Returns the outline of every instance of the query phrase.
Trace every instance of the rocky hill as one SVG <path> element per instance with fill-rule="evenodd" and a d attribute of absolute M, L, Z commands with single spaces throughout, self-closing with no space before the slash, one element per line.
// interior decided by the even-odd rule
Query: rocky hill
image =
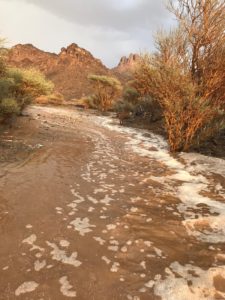
<path fill-rule="evenodd" d="M 132 78 L 132 72 L 140 59 L 140 55 L 138 54 L 130 54 L 128 57 L 124 56 L 121 58 L 119 63 L 117 67 L 113 68 L 112 70 L 116 76 L 120 78 L 122 81 L 126 81 Z"/>
<path fill-rule="evenodd" d="M 88 51 L 78 46 L 77 44 L 73 43 L 66 48 L 62 48 L 59 54 L 46 52 L 39 49 L 30 44 L 19 44 L 11 48 L 8 52 L 8 62 L 11 66 L 22 67 L 26 68 L 31 67 L 38 69 L 46 75 L 46 77 L 54 82 L 56 91 L 64 95 L 65 99 L 69 100 L 74 99 L 81 98 L 82 96 L 89 95 L 92 91 L 90 83 L 87 78 L 89 74 L 93 74 L 115 76 L 120 79 L 124 83 L 131 79 L 132 70 L 133 70 L 140 57 L 138 54 L 130 54 L 129 57 L 122 57 L 117 67 L 110 70 L 98 59 L 97 59 Z"/>
<path fill-rule="evenodd" d="M 46 77 L 54 82 L 57 91 L 63 94 L 66 99 L 71 99 L 78 98 L 91 93 L 91 87 L 87 78 L 89 74 L 97 74 L 112 75 L 111 71 L 104 66 L 100 60 L 95 58 L 91 53 L 74 43 L 66 48 L 62 48 L 60 53 L 56 54 L 42 51 L 30 44 L 24 44 L 26 45 L 19 44 L 11 48 L 8 53 L 8 61 L 11 66 L 22 67 L 33 67 L 38 69 L 44 73 Z"/>

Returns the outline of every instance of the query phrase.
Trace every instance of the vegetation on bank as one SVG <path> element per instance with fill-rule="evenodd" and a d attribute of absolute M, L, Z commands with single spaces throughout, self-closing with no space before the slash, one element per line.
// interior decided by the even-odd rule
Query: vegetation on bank
<path fill-rule="evenodd" d="M 7 65 L 3 55 L 0 58 L 0 122 L 12 117 L 12 116 L 20 114 L 23 109 L 30 103 L 35 99 L 41 95 L 48 95 L 52 92 L 53 88 L 53 83 L 47 80 L 42 73 L 34 69 L 28 69 L 12 68 Z"/>
<path fill-rule="evenodd" d="M 93 86 L 94 92 L 94 93 L 89 99 L 90 104 L 95 107 L 96 107 L 103 112 L 111 109 L 114 101 L 120 94 L 122 90 L 122 86 L 119 80 L 113 77 L 98 75 L 90 75 L 88 78 L 91 82 Z"/>
<path fill-rule="evenodd" d="M 119 116 L 129 116 L 125 112 L 131 112 L 133 116 L 138 115 L 142 116 L 150 121 L 155 121 L 163 117 L 171 151 L 188 151 L 190 147 L 197 146 L 225 128 L 225 10 L 225 2 L 220 0 L 205 0 L 201 1 L 179 0 L 175 2 L 171 0 L 168 8 L 176 17 L 178 24 L 176 28 L 168 33 L 162 31 L 158 33 L 155 40 L 157 51 L 152 54 L 144 54 L 137 65 L 133 75 L 133 79 L 124 89 L 122 96 L 114 105 L 114 109 L 119 112 Z M 100 80 L 100 76 L 90 77 L 94 81 L 96 90 L 95 99 L 98 103 L 98 108 L 105 110 L 112 107 L 112 101 L 119 95 L 107 93 L 106 86 L 110 80 Z"/>
<path fill-rule="evenodd" d="M 219 131 L 225 128 L 225 17 L 225 5 L 224 1 L 214 0 L 192 1 L 186 0 L 178 0 L 177 5 L 173 5 L 171 0 L 169 8 L 176 16 L 179 26 L 168 34 L 161 32 L 157 35 L 156 40 L 157 52 L 152 55 L 144 55 L 134 75 L 134 85 L 138 92 L 143 95 L 148 95 L 153 99 L 158 102 L 162 110 L 165 120 L 165 124 L 171 151 L 187 151 L 191 146 L 200 144 L 205 140 L 213 136 Z"/>

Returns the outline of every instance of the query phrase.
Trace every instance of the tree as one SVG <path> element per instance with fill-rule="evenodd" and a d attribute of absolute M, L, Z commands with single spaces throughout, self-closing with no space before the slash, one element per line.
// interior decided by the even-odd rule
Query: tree
<path fill-rule="evenodd" d="M 52 83 L 45 78 L 43 74 L 36 70 L 32 69 L 26 69 L 12 68 L 8 67 L 5 58 L 5 49 L 0 48 L 0 118 L 4 120 L 13 115 L 20 113 L 23 108 L 33 100 L 37 97 L 43 95 L 47 95 L 51 93 L 54 87 Z"/>
<path fill-rule="evenodd" d="M 191 73 L 192 79 L 199 87 L 201 93 L 205 93 L 215 103 L 221 103 L 224 107 L 225 93 L 225 71 L 224 73 L 225 65 L 225 4 L 224 0 L 178 0 L 176 5 L 170 0 L 169 8 L 175 15 L 178 21 L 183 34 L 184 34 L 185 52 L 186 60 Z M 219 89 L 221 93 L 217 93 Z"/>
<path fill-rule="evenodd" d="M 92 83 L 95 91 L 94 98 L 95 103 L 98 108 L 103 111 L 106 111 L 112 107 L 112 104 L 116 97 L 118 97 L 121 92 L 122 88 L 121 83 L 116 78 L 107 76 L 95 75 L 90 75 L 88 78 Z"/>
<path fill-rule="evenodd" d="M 138 68 L 135 73 L 135 87 L 139 92 L 150 94 L 154 99 L 158 101 L 163 110 L 170 147 L 172 151 L 188 150 L 191 145 L 200 143 L 203 140 L 213 135 L 220 129 L 225 127 L 225 55 L 225 1 L 213 0 L 177 0 L 174 5 L 170 0 L 170 9 L 176 15 L 178 22 L 178 28 L 167 34 L 160 32 L 156 37 L 157 52 L 151 56 L 144 56 L 141 61 Z"/>
<path fill-rule="evenodd" d="M 8 68 L 7 73 L 8 78 L 13 81 L 13 85 L 11 89 L 11 93 L 17 100 L 20 103 L 21 109 L 36 98 L 45 95 L 49 95 L 53 91 L 54 85 L 51 81 L 47 80 L 43 74 L 37 70 L 33 69 Z"/>

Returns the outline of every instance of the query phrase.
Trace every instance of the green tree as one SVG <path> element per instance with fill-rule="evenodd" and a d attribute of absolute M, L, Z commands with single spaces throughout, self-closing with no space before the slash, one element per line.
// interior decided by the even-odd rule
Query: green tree
<path fill-rule="evenodd" d="M 101 111 L 105 111 L 109 110 L 112 106 L 113 102 L 120 94 L 122 90 L 122 86 L 120 82 L 115 78 L 107 76 L 95 75 L 91 75 L 87 78 L 92 82 L 94 90 L 94 100 L 95 104 Z"/>
<path fill-rule="evenodd" d="M 22 110 L 27 104 L 32 102 L 36 98 L 43 95 L 49 95 L 53 90 L 54 86 L 52 82 L 47 80 L 44 75 L 40 72 L 34 69 L 26 69 L 12 68 L 8 68 L 6 74 L 8 79 L 12 80 L 13 84 L 11 88 L 11 93 L 13 97 L 15 97 L 20 104 Z"/>
<path fill-rule="evenodd" d="M 32 69 L 27 69 L 11 68 L 7 66 L 5 58 L 5 49 L 1 48 L 0 51 L 0 115 L 1 119 L 6 119 L 12 115 L 20 113 L 23 108 L 33 100 L 39 96 L 44 95 L 49 95 L 52 91 L 54 87 L 52 82 L 46 80 L 43 74 L 36 70 Z"/>

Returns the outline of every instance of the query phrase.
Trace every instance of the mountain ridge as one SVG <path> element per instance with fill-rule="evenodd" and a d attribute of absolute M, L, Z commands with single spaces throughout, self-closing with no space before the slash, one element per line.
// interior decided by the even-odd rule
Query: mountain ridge
<path fill-rule="evenodd" d="M 54 82 L 56 91 L 64 95 L 65 99 L 71 100 L 83 97 L 89 95 L 92 91 L 91 85 L 88 79 L 88 75 L 93 74 L 113 76 L 124 82 L 130 77 L 133 68 L 138 58 L 138 54 L 131 54 L 127 57 L 122 57 L 118 65 L 111 69 L 105 66 L 100 59 L 96 58 L 87 50 L 78 46 L 75 42 L 69 45 L 69 46 L 61 48 L 61 50 L 58 54 L 42 50 L 31 44 L 17 44 L 8 50 L 7 60 L 10 66 L 26 68 L 35 68 L 44 73 L 49 80 Z"/>

